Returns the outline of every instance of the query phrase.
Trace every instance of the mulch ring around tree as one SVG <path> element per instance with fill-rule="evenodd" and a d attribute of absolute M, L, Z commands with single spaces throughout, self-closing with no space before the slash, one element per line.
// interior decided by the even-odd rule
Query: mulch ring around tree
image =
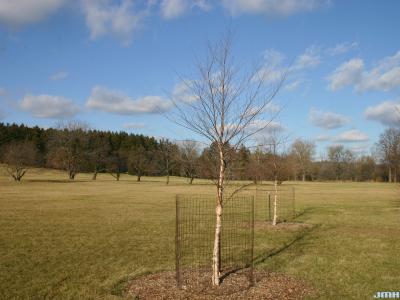
<path fill-rule="evenodd" d="M 303 299 L 307 296 L 312 296 L 317 292 L 306 282 L 287 275 L 254 270 L 254 285 L 250 286 L 247 272 L 237 272 L 226 276 L 219 287 L 213 287 L 211 284 L 211 272 L 201 271 L 196 271 L 185 274 L 185 280 L 188 284 L 183 284 L 182 289 L 178 289 L 176 285 L 175 272 L 169 271 L 143 276 L 133 280 L 128 290 L 128 295 L 134 299 L 220 299 L 272 299 L 276 300 L 281 299 Z"/>

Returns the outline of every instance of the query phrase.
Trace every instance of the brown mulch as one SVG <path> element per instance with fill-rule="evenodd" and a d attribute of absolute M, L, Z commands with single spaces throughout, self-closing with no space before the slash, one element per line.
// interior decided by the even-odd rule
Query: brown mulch
<path fill-rule="evenodd" d="M 182 290 L 176 287 L 175 272 L 169 271 L 144 276 L 133 280 L 128 291 L 128 295 L 134 299 L 220 299 L 272 299 L 276 300 L 281 299 L 302 299 L 308 296 L 315 294 L 315 290 L 310 285 L 303 281 L 287 275 L 260 271 L 254 271 L 254 285 L 250 286 L 248 278 L 248 272 L 242 271 L 230 274 L 224 279 L 219 287 L 215 287 L 211 286 L 211 273 L 204 271 L 186 272 L 184 281 L 190 283 L 182 286 Z"/>

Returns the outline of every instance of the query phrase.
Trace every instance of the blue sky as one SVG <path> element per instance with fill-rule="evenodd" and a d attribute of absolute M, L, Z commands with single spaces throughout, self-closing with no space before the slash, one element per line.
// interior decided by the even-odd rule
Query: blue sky
<path fill-rule="evenodd" d="M 104 130 L 125 131 L 175 139 L 197 138 L 189 132 L 173 124 L 157 112 L 170 110 L 169 96 L 180 91 L 180 76 L 187 77 L 194 73 L 194 57 L 204 54 L 206 42 L 218 40 L 228 27 L 234 32 L 234 56 L 239 63 L 259 61 L 278 72 L 290 65 L 291 71 L 284 87 L 273 102 L 275 106 L 285 107 L 275 120 L 292 139 L 299 137 L 315 141 L 321 153 L 328 145 L 341 143 L 359 153 L 367 153 L 386 126 L 400 126 L 398 115 L 400 108 L 400 42 L 398 30 L 400 26 L 400 1 L 394 1 L 238 0 L 151 0 L 147 1 L 67 0 L 0 0 L 0 118 L 2 122 L 13 122 L 46 127 L 52 126 L 62 119 L 76 119 L 86 121 L 91 127 Z"/>

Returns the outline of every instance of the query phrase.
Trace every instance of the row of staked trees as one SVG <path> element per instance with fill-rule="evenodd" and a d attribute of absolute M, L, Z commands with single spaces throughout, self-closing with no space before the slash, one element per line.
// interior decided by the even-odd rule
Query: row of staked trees
<path fill-rule="evenodd" d="M 79 172 L 90 172 L 94 181 L 99 173 L 106 173 L 119 180 L 121 174 L 126 173 L 137 176 L 139 182 L 142 176 L 166 176 L 166 183 L 169 184 L 169 176 L 185 176 L 191 184 L 195 178 L 216 179 L 218 175 L 218 153 L 216 145 L 204 148 L 199 143 L 192 141 L 175 142 L 165 139 L 157 140 L 151 137 L 120 132 L 108 132 L 89 129 L 85 124 L 78 122 L 69 122 L 53 128 L 46 129 L 21 125 L 0 123 L 0 158 L 8 174 L 19 182 L 30 167 L 47 167 L 66 171 L 68 178 L 73 180 Z M 315 161 L 315 145 L 311 142 L 299 139 L 284 147 L 274 139 L 270 139 L 262 146 L 248 148 L 243 145 L 237 149 L 231 148 L 228 152 L 230 163 L 227 167 L 227 180 L 249 180 L 255 182 L 276 179 L 280 182 L 288 180 L 321 180 L 384 181 L 395 182 L 399 181 L 398 169 L 400 165 L 400 129 L 388 128 L 380 137 L 374 156 L 358 156 L 341 145 L 328 147 L 326 158 Z"/>

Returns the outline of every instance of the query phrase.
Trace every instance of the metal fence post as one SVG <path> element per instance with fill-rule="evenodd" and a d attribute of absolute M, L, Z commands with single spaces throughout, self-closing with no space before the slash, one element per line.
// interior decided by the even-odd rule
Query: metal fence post
<path fill-rule="evenodd" d="M 293 205 L 293 221 L 296 217 L 296 213 L 295 200 L 295 187 L 292 187 L 292 191 L 293 191 L 292 195 L 293 197 L 292 201 Z"/>
<path fill-rule="evenodd" d="M 176 273 L 176 280 L 177 286 L 180 290 L 181 288 L 181 279 L 180 260 L 180 246 L 179 227 L 179 198 L 177 194 L 176 196 L 176 216 L 175 241 L 175 247 Z"/>
<path fill-rule="evenodd" d="M 268 221 L 271 221 L 271 194 L 272 193 L 268 192 Z"/>
<path fill-rule="evenodd" d="M 175 268 L 176 286 L 180 289 L 187 288 L 189 289 L 202 287 L 196 285 L 203 285 L 201 276 L 204 272 L 208 271 L 211 266 L 209 261 L 215 236 L 215 208 L 214 197 L 210 195 L 176 195 L 175 242 Z M 220 265 L 223 276 L 229 276 L 230 272 L 243 269 L 250 285 L 254 285 L 254 255 L 255 233 L 254 234 L 256 195 L 237 196 L 227 199 L 224 205 L 224 211 L 220 245 Z"/>
<path fill-rule="evenodd" d="M 251 254 L 250 273 L 250 286 L 254 286 L 254 221 L 255 215 L 254 196 L 252 196 L 251 203 L 251 245 Z"/>

